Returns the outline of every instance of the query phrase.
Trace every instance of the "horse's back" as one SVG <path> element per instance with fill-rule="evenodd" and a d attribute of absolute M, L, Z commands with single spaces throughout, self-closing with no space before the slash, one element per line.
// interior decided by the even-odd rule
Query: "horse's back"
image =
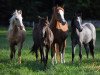
<path fill-rule="evenodd" d="M 95 26 L 91 23 L 84 23 L 83 26 L 85 26 L 89 29 L 91 30 L 93 39 L 95 40 L 96 38 L 96 31 Z"/>

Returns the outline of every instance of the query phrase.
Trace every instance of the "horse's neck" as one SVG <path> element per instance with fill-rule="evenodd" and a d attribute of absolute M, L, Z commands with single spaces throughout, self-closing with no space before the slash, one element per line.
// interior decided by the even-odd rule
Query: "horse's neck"
<path fill-rule="evenodd" d="M 76 29 L 74 23 L 74 19 L 73 17 L 71 24 L 71 33 L 73 33 L 71 34 L 76 33 Z"/>
<path fill-rule="evenodd" d="M 59 29 L 65 32 L 68 31 L 68 24 L 67 23 L 64 25 L 62 25 L 59 21 L 58 22 L 55 18 L 53 13 L 52 18 L 50 24 L 51 29 L 55 29 L 53 30 L 58 29 Z"/>
<path fill-rule="evenodd" d="M 53 13 L 50 23 L 50 27 L 55 27 L 56 21 Z"/>
<path fill-rule="evenodd" d="M 15 35 L 18 33 L 19 28 L 15 25 L 12 30 L 14 36 Z"/>
<path fill-rule="evenodd" d="M 77 33 L 77 29 L 73 26 L 75 25 L 71 25 L 71 32 L 72 34 L 76 34 Z"/>

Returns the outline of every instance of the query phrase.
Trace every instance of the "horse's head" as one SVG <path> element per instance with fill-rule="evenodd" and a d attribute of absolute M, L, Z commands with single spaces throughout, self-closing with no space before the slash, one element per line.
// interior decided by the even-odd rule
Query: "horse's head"
<path fill-rule="evenodd" d="M 16 26 L 20 28 L 21 30 L 23 26 L 22 18 L 23 20 L 22 15 L 22 11 L 20 10 L 15 10 L 15 12 L 13 14 L 12 18 L 10 19 L 10 23 L 12 26 L 12 27 Z"/>
<path fill-rule="evenodd" d="M 74 27 L 78 29 L 80 33 L 82 30 L 82 26 L 81 25 L 82 23 L 81 14 L 78 13 L 77 15 L 76 12 L 73 19 L 73 23 Z"/>
<path fill-rule="evenodd" d="M 42 31 L 42 33 L 43 39 L 46 35 L 46 29 L 49 25 L 48 17 L 40 17 L 39 15 L 38 19 L 39 17 L 39 21 L 38 28 L 40 28 Z"/>
<path fill-rule="evenodd" d="M 39 16 L 38 19 L 39 17 L 39 23 L 42 27 L 46 26 L 50 26 L 49 25 L 48 17 L 46 17 L 44 18 Z"/>
<path fill-rule="evenodd" d="M 64 25 L 66 24 L 66 21 L 64 17 L 64 11 L 63 7 L 59 7 L 57 6 L 53 8 L 54 13 L 53 17 L 54 15 L 55 19 Z"/>

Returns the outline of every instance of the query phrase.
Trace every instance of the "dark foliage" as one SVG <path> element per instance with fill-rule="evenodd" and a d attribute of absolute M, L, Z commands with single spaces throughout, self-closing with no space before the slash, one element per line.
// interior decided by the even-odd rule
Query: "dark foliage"
<path fill-rule="evenodd" d="M 21 9 L 23 11 L 23 15 L 24 21 L 28 21 L 30 22 L 35 21 L 35 22 L 37 21 L 37 17 L 38 15 L 43 16 L 49 16 L 50 19 L 51 17 L 52 12 L 52 8 L 54 5 L 54 0 L 0 0 L 0 25 L 8 25 L 9 23 L 9 18 L 10 18 L 13 11 L 15 11 L 15 9 Z M 83 19 L 100 19 L 100 0 L 64 0 L 63 3 L 64 1 L 65 9 L 65 15 L 66 19 L 71 19 L 73 14 L 78 10 L 80 10 L 83 14 L 82 13 Z"/>

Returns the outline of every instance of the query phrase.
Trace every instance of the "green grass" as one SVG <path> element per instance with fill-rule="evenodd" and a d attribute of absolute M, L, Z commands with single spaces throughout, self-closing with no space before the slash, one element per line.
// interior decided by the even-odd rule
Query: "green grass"
<path fill-rule="evenodd" d="M 43 64 L 40 63 L 40 61 L 38 62 L 35 61 L 35 55 L 30 54 L 30 49 L 33 43 L 32 40 L 32 28 L 25 28 L 27 29 L 26 38 L 26 39 L 23 46 L 22 53 L 22 64 L 19 65 L 17 61 L 17 50 L 16 53 L 16 58 L 11 61 L 9 59 L 10 50 L 9 49 L 9 44 L 7 40 L 7 28 L 0 28 L 0 75 L 100 75 L 100 50 L 99 52 L 100 48 L 100 39 L 99 41 L 100 35 L 100 29 L 97 29 L 97 38 L 95 52 L 95 61 L 93 61 L 91 55 L 89 55 L 89 59 L 86 59 L 86 56 L 85 51 L 86 50 L 82 49 L 83 55 L 82 63 L 80 65 L 79 62 L 78 50 L 76 50 L 75 59 L 75 63 L 73 64 L 71 64 L 71 48 L 70 35 L 67 40 L 67 45 L 65 58 L 66 62 L 65 64 L 55 64 L 54 67 L 51 63 L 51 58 L 49 53 L 49 58 L 48 65 L 46 70 L 43 69 Z"/>

